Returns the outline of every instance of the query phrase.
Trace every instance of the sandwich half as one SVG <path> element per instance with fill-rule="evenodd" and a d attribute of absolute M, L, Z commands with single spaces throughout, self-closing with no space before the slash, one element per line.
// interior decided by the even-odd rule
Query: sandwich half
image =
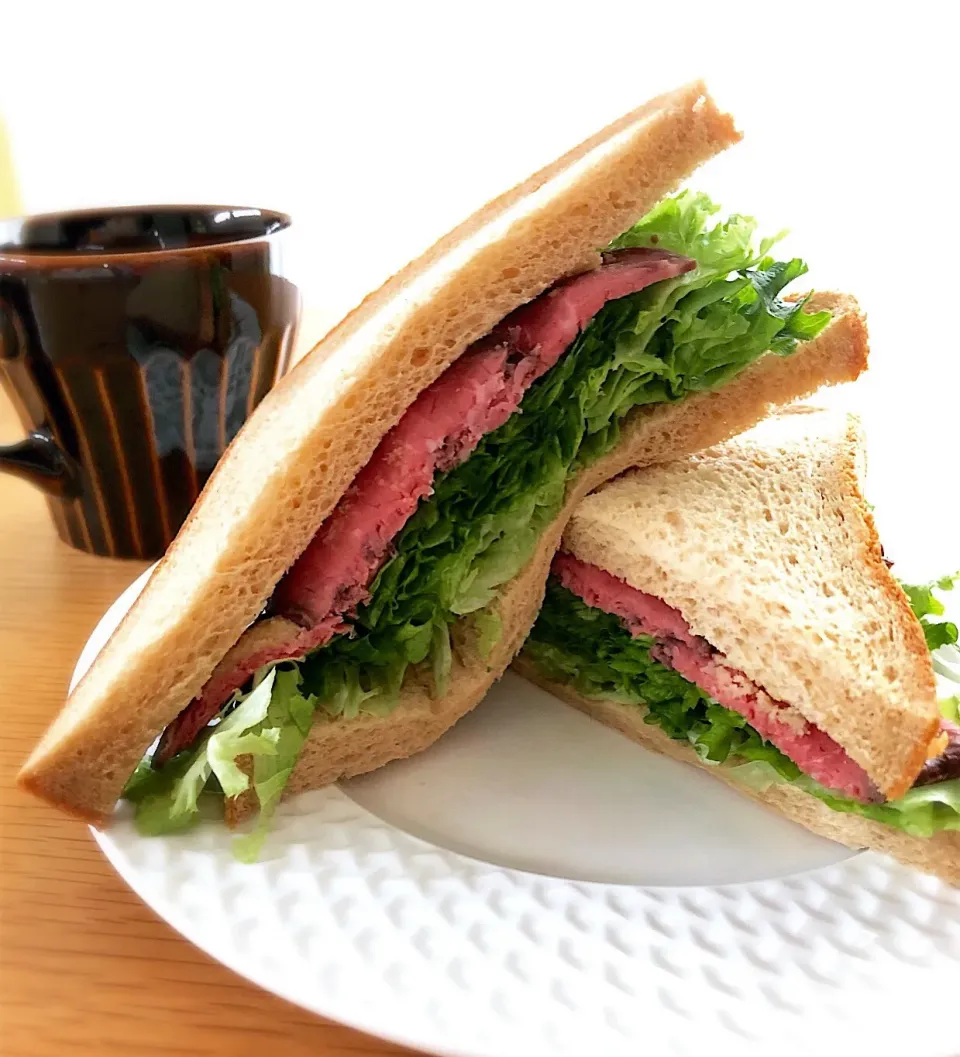
<path fill-rule="evenodd" d="M 659 97 L 615 123 L 477 213 L 386 284 L 336 327 L 265 399 L 222 459 L 189 519 L 139 597 L 20 773 L 22 786 L 86 820 L 104 822 L 124 789 L 145 833 L 181 828 L 197 817 L 201 792 L 223 796 L 231 824 L 258 809 L 264 823 L 280 796 L 354 776 L 427 747 L 480 699 L 521 645 L 539 608 L 549 565 L 570 510 L 587 491 L 628 466 L 684 456 L 750 427 L 776 406 L 830 383 L 852 380 L 866 367 L 866 330 L 854 300 L 834 293 L 787 298 L 782 290 L 805 271 L 799 260 L 778 261 L 742 215 L 719 221 L 707 197 L 687 192 L 668 198 L 694 168 L 740 138 L 730 117 L 719 111 L 700 83 Z M 159 735 L 149 760 L 137 763 Z"/>
<path fill-rule="evenodd" d="M 812 830 L 851 846 L 877 848 L 956 884 L 960 877 L 960 728 L 938 708 L 931 648 L 956 642 L 956 627 L 931 615 L 942 610 L 927 588 L 902 588 L 887 566 L 860 483 L 864 460 L 860 427 L 852 416 L 797 409 L 706 452 L 665 465 L 630 471 L 589 496 L 573 514 L 553 565 L 542 611 L 515 666 L 522 675 L 647 747 L 701 767 Z"/>

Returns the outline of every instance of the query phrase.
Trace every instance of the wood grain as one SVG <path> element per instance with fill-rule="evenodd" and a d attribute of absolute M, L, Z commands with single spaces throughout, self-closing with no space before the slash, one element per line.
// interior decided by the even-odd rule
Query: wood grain
<path fill-rule="evenodd" d="M 193 1057 L 379 1057 L 410 1052 L 324 1021 L 254 988 L 186 943 L 128 890 L 99 852 L 87 829 L 12 788 L 17 768 L 62 703 L 72 668 L 86 639 L 109 604 L 143 569 L 145 564 L 90 557 L 58 541 L 41 495 L 18 479 L 0 475 L 0 671 L 3 719 L 0 754 L 0 1052 L 5 1057 L 130 1057 L 137 1054 L 189 1055 Z M 0 444 L 17 439 L 21 432 L 5 396 L 0 392 Z M 311 327 L 301 345 L 323 332 Z"/>

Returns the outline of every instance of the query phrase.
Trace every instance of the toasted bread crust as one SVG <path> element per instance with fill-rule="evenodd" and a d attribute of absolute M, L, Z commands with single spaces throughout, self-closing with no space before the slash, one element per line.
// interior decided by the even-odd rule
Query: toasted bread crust
<path fill-rule="evenodd" d="M 749 789 L 732 777 L 724 767 L 702 763 L 689 743 L 670 739 L 660 728 L 643 722 L 644 710 L 636 706 L 584 697 L 568 685 L 558 684 L 546 679 L 530 659 L 522 655 L 513 662 L 513 670 L 531 682 L 602 723 L 619 731 L 643 746 L 686 764 L 701 768 L 739 791 L 814 832 L 854 849 L 867 848 L 888 854 L 903 863 L 938 877 L 949 884 L 960 885 L 960 831 L 941 832 L 930 838 L 912 837 L 881 823 L 833 810 L 814 797 L 788 784 L 774 785 L 762 792 Z"/>
<path fill-rule="evenodd" d="M 913 612 L 905 593 L 885 562 L 881 543 L 872 512 L 861 490 L 861 474 L 856 471 L 857 452 L 863 445 L 862 432 L 858 422 L 852 421 L 848 428 L 847 443 L 850 460 L 844 471 L 844 484 L 847 500 L 855 514 L 863 542 L 863 558 L 873 581 L 884 595 L 886 609 L 899 631 L 904 668 L 910 671 L 913 680 L 912 695 L 916 710 L 911 712 L 911 721 L 906 728 L 901 728 L 906 739 L 894 744 L 891 740 L 884 745 L 884 755 L 893 762 L 881 778 L 880 787 L 888 799 L 898 799 L 910 789 L 925 761 L 929 744 L 940 728 L 940 714 L 936 696 L 936 680 L 922 627 Z"/>
<path fill-rule="evenodd" d="M 20 786 L 90 821 L 105 819 L 144 748 L 200 690 L 216 665 L 260 611 L 281 575 L 297 558 L 385 434 L 420 393 L 473 342 L 516 307 L 532 299 L 558 279 L 596 263 L 598 250 L 651 208 L 703 162 L 740 138 L 731 117 L 718 110 L 701 83 L 694 83 L 646 103 L 479 211 L 357 307 L 266 397 L 225 454 L 180 533 L 144 590 L 21 771 Z"/>
<path fill-rule="evenodd" d="M 479 658 L 467 627 L 455 660 L 448 693 L 435 702 L 420 686 L 405 686 L 398 707 L 386 717 L 361 716 L 354 720 L 316 721 L 290 780 L 285 796 L 367 772 L 395 759 L 404 758 L 423 750 L 475 706 L 519 650 L 540 607 L 551 562 L 568 519 L 585 494 L 628 467 L 672 460 L 713 445 L 754 425 L 775 406 L 807 395 L 821 385 L 852 380 L 866 367 L 867 339 L 864 320 L 852 298 L 826 293 L 815 298 L 810 310 L 828 309 L 835 313 L 835 319 L 818 338 L 802 347 L 787 359 L 767 354 L 718 391 L 691 396 L 676 404 L 638 410 L 627 418 L 618 447 L 584 471 L 570 483 L 564 508 L 540 541 L 535 554 L 523 571 L 506 586 L 497 604 L 503 628 L 502 637 L 486 660 Z M 256 809 L 255 797 L 248 794 L 228 803 L 228 823 L 236 824 Z"/>

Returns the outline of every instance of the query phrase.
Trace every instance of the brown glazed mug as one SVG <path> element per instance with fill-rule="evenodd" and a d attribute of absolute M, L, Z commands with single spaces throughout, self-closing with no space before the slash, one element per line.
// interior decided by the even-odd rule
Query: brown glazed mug
<path fill-rule="evenodd" d="M 58 533 L 67 543 L 94 554 L 155 559 L 174 537 L 224 449 L 289 363 L 299 317 L 300 295 L 282 272 L 281 247 L 291 219 L 284 214 L 259 209 L 201 206 L 156 206 L 52 214 L 0 222 L 0 375 L 28 437 L 0 450 L 0 468 L 27 478 L 44 490 Z"/>

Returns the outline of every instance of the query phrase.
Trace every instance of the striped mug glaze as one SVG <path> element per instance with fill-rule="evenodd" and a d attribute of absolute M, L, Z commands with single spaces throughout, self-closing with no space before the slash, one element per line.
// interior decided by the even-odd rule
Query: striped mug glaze
<path fill-rule="evenodd" d="M 75 547 L 100 555 L 149 559 L 160 557 L 175 535 L 228 443 L 289 363 L 301 306 L 297 289 L 283 276 L 280 251 L 291 220 L 286 215 L 261 209 L 201 206 L 159 206 L 62 213 L 0 222 L 0 375 L 28 437 L 0 450 L 0 468 L 25 477 L 43 489 L 60 538 Z"/>

